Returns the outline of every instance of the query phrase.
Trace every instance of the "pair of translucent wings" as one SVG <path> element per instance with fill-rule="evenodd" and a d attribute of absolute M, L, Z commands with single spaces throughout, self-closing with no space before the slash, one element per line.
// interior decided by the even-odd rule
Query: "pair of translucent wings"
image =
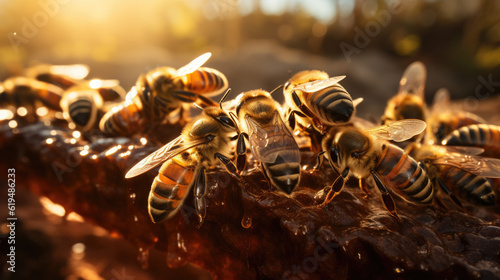
<path fill-rule="evenodd" d="M 291 133 L 282 120 L 277 111 L 273 115 L 273 120 L 270 125 L 263 127 L 251 117 L 244 117 L 249 129 L 249 141 L 254 157 L 261 162 L 271 163 L 275 162 L 278 154 L 274 151 L 286 150 L 286 153 L 281 153 L 280 156 L 283 155 L 285 162 L 290 162 L 297 161 L 299 157 L 299 149 Z M 414 119 L 408 119 L 395 122 L 385 125 L 365 130 L 368 133 L 380 139 L 390 140 L 400 142 L 408 140 L 424 131 L 426 127 L 425 121 Z"/>
<path fill-rule="evenodd" d="M 475 175 L 491 178 L 500 178 L 500 159 L 483 157 L 479 156 L 485 149 L 474 147 L 463 147 L 441 146 L 428 146 L 432 151 L 428 157 L 420 160 L 428 160 L 435 165 L 446 165 L 458 168 Z M 399 142 L 408 140 L 414 136 L 419 134 L 425 130 L 426 124 L 420 120 L 407 119 L 407 120 L 398 121 L 382 126 L 366 130 L 365 131 L 374 136 L 381 139 L 390 140 Z"/>
<path fill-rule="evenodd" d="M 89 68 L 87 65 L 83 64 L 59 65 L 55 65 L 42 64 L 34 66 L 28 68 L 25 72 L 25 76 L 32 78 L 36 78 L 36 76 L 43 73 L 47 73 L 69 77 L 69 78 L 79 80 L 84 79 L 89 73 Z"/>
<path fill-rule="evenodd" d="M 426 159 L 435 165 L 446 165 L 458 168 L 475 175 L 491 178 L 500 178 L 500 159 L 483 157 L 478 155 L 485 151 L 484 149 L 476 147 L 445 146 L 431 146 L 426 148 L 433 149 L 433 153 Z"/>
<path fill-rule="evenodd" d="M 206 61 L 208 61 L 211 56 L 211 52 L 208 52 L 201 55 L 190 62 L 186 65 L 182 67 L 177 70 L 177 76 L 183 76 L 192 73 L 202 66 Z M 126 101 L 130 101 L 138 94 L 138 90 L 134 87 L 126 94 Z"/>
<path fill-rule="evenodd" d="M 426 127 L 426 123 L 424 121 L 416 119 L 406 119 L 404 120 L 396 121 L 389 124 L 373 128 L 367 129 L 365 131 L 374 136 L 380 139 L 389 140 L 400 142 L 408 140 L 424 131 Z"/>
<path fill-rule="evenodd" d="M 303 92 L 311 93 L 316 92 L 321 90 L 335 85 L 345 78 L 347 76 L 335 76 L 337 77 L 332 77 L 328 79 L 318 80 L 313 81 L 296 85 L 293 89 L 294 90 L 299 90 Z"/>
<path fill-rule="evenodd" d="M 300 162 L 300 153 L 299 148 L 292 134 L 284 123 L 278 111 L 275 111 L 271 122 L 263 126 L 258 122 L 247 115 L 245 119 L 248 128 L 249 142 L 252 153 L 256 160 L 263 163 L 275 163 L 279 156 L 283 162 Z"/>
<path fill-rule="evenodd" d="M 186 65 L 182 67 L 177 70 L 177 75 L 180 76 L 186 75 L 191 73 L 195 71 L 205 63 L 211 56 L 211 54 L 212 53 L 208 52 L 201 55 L 190 62 Z"/>
<path fill-rule="evenodd" d="M 130 169 L 125 176 L 125 178 L 131 178 L 137 176 L 146 172 L 160 164 L 168 160 L 185 151 L 195 147 L 202 144 L 207 141 L 204 139 L 198 139 L 189 141 L 185 141 L 185 137 L 181 135 L 163 146 L 143 159 Z"/>
<path fill-rule="evenodd" d="M 405 95 L 410 94 L 416 95 L 424 101 L 424 93 L 427 74 L 425 66 L 422 62 L 417 61 L 409 65 L 404 72 L 401 79 L 399 88 L 398 93 L 402 100 Z"/>

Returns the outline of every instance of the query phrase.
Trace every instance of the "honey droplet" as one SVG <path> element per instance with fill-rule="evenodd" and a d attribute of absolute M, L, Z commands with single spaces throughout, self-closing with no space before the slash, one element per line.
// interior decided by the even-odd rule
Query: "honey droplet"
<path fill-rule="evenodd" d="M 241 221 L 241 224 L 243 228 L 250 228 L 252 224 L 252 217 L 248 216 L 244 216 Z"/>

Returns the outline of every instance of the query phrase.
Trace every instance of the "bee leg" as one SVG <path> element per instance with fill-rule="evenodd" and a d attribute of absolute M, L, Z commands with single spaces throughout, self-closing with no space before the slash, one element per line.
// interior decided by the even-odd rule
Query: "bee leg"
<path fill-rule="evenodd" d="M 326 151 L 322 151 L 318 153 L 316 163 L 313 169 L 313 171 L 315 171 L 319 170 L 319 169 L 323 163 L 323 159 L 324 159 L 323 155 L 325 152 Z"/>
<path fill-rule="evenodd" d="M 359 186 L 363 193 L 363 197 L 365 200 L 368 196 L 368 194 L 367 187 L 366 178 L 359 178 Z"/>
<path fill-rule="evenodd" d="M 336 195 L 338 195 L 342 190 L 345 184 L 345 179 L 340 176 L 334 181 L 334 182 L 331 187 L 329 187 L 325 188 L 325 192 L 328 188 L 329 190 L 323 203 L 318 206 L 318 207 L 322 208 L 324 207 L 332 201 Z"/>
<path fill-rule="evenodd" d="M 200 228 L 203 223 L 204 219 L 206 215 L 206 200 L 205 196 L 206 192 L 206 180 L 205 167 L 202 167 L 198 173 L 198 175 L 195 180 L 194 185 L 195 207 L 199 219 L 199 223 L 198 228 Z"/>
<path fill-rule="evenodd" d="M 317 130 L 312 127 L 310 128 L 306 128 L 310 131 L 309 134 L 308 132 L 311 143 L 311 150 L 314 152 L 318 152 L 322 150 L 321 144 L 322 138 L 323 140 L 323 135 L 317 131 Z"/>
<path fill-rule="evenodd" d="M 289 115 L 288 118 L 289 126 L 291 127 L 292 131 L 295 130 L 296 120 L 295 115 L 300 115 L 298 116 L 306 118 L 307 116 L 301 112 L 296 110 L 292 110 Z"/>
<path fill-rule="evenodd" d="M 447 206 L 440 200 L 442 199 L 439 199 L 437 195 L 434 195 L 434 199 L 437 205 L 441 208 L 446 212 L 450 211 L 449 210 Z"/>
<path fill-rule="evenodd" d="M 183 102 L 188 103 L 195 103 L 201 107 L 204 108 L 212 106 L 218 106 L 218 104 L 212 100 L 202 95 L 199 95 L 195 93 L 187 91 L 176 91 L 172 93 L 173 96 Z"/>
<path fill-rule="evenodd" d="M 292 132 L 295 130 L 296 121 L 295 119 L 295 115 L 292 110 L 289 115 L 288 118 L 289 127 L 291 128 Z"/>
<path fill-rule="evenodd" d="M 241 178 L 236 167 L 232 161 L 230 159 L 223 155 L 219 153 L 215 153 L 214 156 L 218 158 L 219 160 L 223 165 L 228 173 L 233 177 L 238 180 L 242 179 Z"/>
<path fill-rule="evenodd" d="M 342 190 L 345 184 L 349 170 L 347 167 L 342 173 L 334 182 L 330 188 L 329 192 L 328 192 L 324 202 L 318 206 L 321 207 L 321 208 L 325 206 L 334 199 L 334 197 L 338 195 Z"/>
<path fill-rule="evenodd" d="M 292 99 L 296 106 L 300 109 L 300 113 L 304 115 L 305 115 L 311 119 L 315 127 L 319 129 L 321 134 L 324 134 L 326 130 L 326 126 L 320 121 L 308 107 L 304 104 L 302 102 L 298 96 L 295 91 L 292 91 Z"/>
<path fill-rule="evenodd" d="M 386 208 L 394 218 L 395 218 L 400 222 L 402 221 L 399 217 L 397 213 L 395 204 L 388 190 L 378 175 L 378 174 L 373 171 L 371 173 L 377 186 L 380 191 L 382 195 L 382 199 Z"/>
<path fill-rule="evenodd" d="M 440 179 L 436 177 L 435 179 L 443 192 L 451 198 L 456 205 L 464 211 L 466 211 L 466 210 L 459 200 L 447 187 Z"/>
<path fill-rule="evenodd" d="M 246 146 L 245 142 L 244 137 L 247 133 L 240 133 L 238 137 L 238 139 L 236 147 L 236 162 L 237 170 L 239 174 L 245 169 L 247 161 L 246 158 Z"/>

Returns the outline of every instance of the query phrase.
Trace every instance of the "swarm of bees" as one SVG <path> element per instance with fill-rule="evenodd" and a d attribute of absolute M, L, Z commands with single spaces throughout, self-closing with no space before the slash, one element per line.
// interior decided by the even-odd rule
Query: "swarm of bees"
<path fill-rule="evenodd" d="M 358 178 L 360 189 L 366 192 L 368 185 L 373 183 L 380 192 L 383 204 L 395 219 L 400 220 L 392 195 L 396 195 L 411 203 L 425 205 L 434 202 L 446 208 L 437 193 L 445 194 L 460 208 L 465 209 L 461 201 L 466 200 L 477 205 L 491 206 L 495 204 L 494 182 L 491 178 L 500 178 L 500 126 L 488 124 L 479 117 L 467 112 L 449 110 L 449 94 L 445 89 L 438 91 L 432 108 L 428 109 L 424 99 L 426 72 L 424 64 L 416 62 L 408 66 L 401 79 L 398 93 L 389 101 L 379 126 L 359 120 L 355 115 L 357 106 L 363 99 L 354 99 L 340 83 L 346 76 L 330 77 L 326 72 L 315 70 L 298 72 L 272 91 L 257 89 L 240 93 L 235 99 L 224 102 L 230 92 L 228 81 L 224 74 L 215 69 L 203 67 L 212 54 L 205 53 L 179 69 L 168 67 L 157 68 L 141 76 L 127 94 L 116 80 L 85 80 L 89 70 L 85 65 L 39 66 L 28 69 L 23 77 L 9 78 L 2 83 L 0 89 L 0 104 L 14 108 L 26 107 L 29 115 L 41 106 L 62 113 L 68 122 L 81 131 L 99 128 L 107 136 L 147 137 L 159 125 L 181 119 L 188 120 L 181 135 L 143 159 L 129 170 L 125 178 L 138 176 L 162 164 L 151 186 L 148 211 L 153 222 L 159 222 L 175 216 L 193 189 L 195 207 L 201 226 L 206 216 L 207 173 L 221 165 L 234 179 L 243 180 L 248 166 L 257 164 L 270 185 L 287 196 L 301 186 L 301 172 L 318 172 L 325 158 L 337 176 L 332 184 L 324 187 L 325 200 L 317 207 L 328 206 L 341 191 L 350 177 Z M 301 164 L 301 150 L 296 139 L 302 136 L 310 141 L 307 149 L 318 155 L 316 167 L 306 170 Z M 192 106 L 201 108 L 201 114 L 191 118 L 188 113 Z M 281 104 L 272 97 L 283 92 L 285 102 Z M 210 98 L 225 92 L 218 104 Z"/>

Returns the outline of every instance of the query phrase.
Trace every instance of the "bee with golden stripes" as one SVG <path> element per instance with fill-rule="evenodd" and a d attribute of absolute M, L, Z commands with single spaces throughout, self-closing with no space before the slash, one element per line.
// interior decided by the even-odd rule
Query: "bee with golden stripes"
<path fill-rule="evenodd" d="M 345 76 L 334 77 L 330 78 L 326 72 L 315 70 L 299 72 L 292 76 L 287 82 L 284 87 L 284 95 L 286 102 L 290 107 L 289 121 L 292 129 L 294 129 L 296 124 L 295 115 L 298 115 L 297 123 L 303 130 L 312 124 L 315 129 L 323 134 L 328 127 L 349 122 L 355 111 L 356 102 L 353 101 L 349 93 L 339 83 Z"/>
<path fill-rule="evenodd" d="M 22 107 L 26 108 L 27 114 L 29 116 L 33 115 L 36 108 L 43 106 L 53 110 L 60 111 L 61 109 L 59 103 L 64 90 L 54 85 L 28 78 L 24 77 L 13 77 L 5 80 L 0 86 L 0 106 L 5 107 L 11 106 L 15 109 Z"/>
<path fill-rule="evenodd" d="M 189 103 L 197 103 L 203 106 L 212 106 L 216 105 L 206 97 L 217 95 L 227 89 L 228 83 L 226 77 L 220 72 L 211 68 L 201 67 L 210 57 L 211 53 L 205 53 L 178 70 L 170 67 L 157 68 L 144 75 L 140 76 L 135 85 L 127 95 L 126 101 L 107 112 L 101 120 L 100 129 L 104 132 L 113 135 L 131 135 L 142 132 L 150 126 L 163 122 L 168 117 L 176 113 L 183 114 L 183 105 Z"/>
<path fill-rule="evenodd" d="M 203 110 L 202 114 L 189 122 L 184 128 L 181 135 L 142 160 L 129 170 L 124 178 L 132 178 L 145 172 L 162 163 L 158 176 L 154 178 L 149 196 L 148 211 L 153 222 L 158 222 L 172 217 L 178 212 L 186 199 L 191 188 L 194 188 L 195 206 L 201 226 L 206 214 L 206 169 L 213 167 L 220 162 L 233 177 L 240 179 L 236 167 L 229 158 L 231 151 L 230 141 L 237 131 L 236 125 L 228 114 L 219 107 L 208 107 Z"/>
<path fill-rule="evenodd" d="M 82 82 L 66 90 L 63 95 L 60 104 L 63 111 L 63 115 L 70 123 L 74 123 L 79 130 L 88 131 L 95 128 L 103 114 L 103 112 L 107 111 L 118 102 L 124 99 L 126 93 L 117 80 L 107 80 L 93 79 L 93 80 Z"/>
<path fill-rule="evenodd" d="M 454 130 L 464 126 L 475 124 L 483 124 L 487 123 L 484 119 L 472 113 L 460 110 L 454 110 L 452 107 L 449 91 L 443 88 L 436 92 L 431 110 L 427 120 L 428 132 L 426 139 L 430 144 L 439 143 Z"/>
<path fill-rule="evenodd" d="M 25 74 L 26 77 L 34 79 L 55 85 L 65 90 L 78 84 L 83 79 L 88 75 L 89 71 L 89 67 L 83 64 L 61 65 L 40 64 L 40 65 L 33 66 L 26 69 Z"/>
<path fill-rule="evenodd" d="M 462 203 L 455 197 L 455 194 L 464 199 L 477 205 L 482 205 L 489 206 L 495 204 L 495 194 L 493 189 L 492 182 L 487 178 L 500 178 L 500 160 L 498 159 L 477 156 L 482 153 L 484 149 L 473 147 L 454 147 L 430 145 L 424 145 L 417 143 L 413 143 L 404 150 L 421 164 L 427 172 L 430 179 L 436 182 L 441 188 L 445 194 L 449 195 L 454 202 L 463 209 Z"/>
<path fill-rule="evenodd" d="M 239 126 L 242 132 L 238 138 L 237 147 L 237 156 L 238 170 L 241 171 L 243 167 L 241 158 L 245 158 L 246 148 L 243 135 L 247 138 L 254 158 L 260 163 L 264 173 L 272 185 L 288 194 L 290 194 L 300 182 L 300 155 L 298 146 L 292 134 L 284 123 L 281 117 L 281 108 L 278 102 L 271 98 L 271 94 L 266 91 L 258 89 L 242 93 L 235 99 L 236 106 L 235 110 L 239 121 Z"/>
<path fill-rule="evenodd" d="M 453 146 L 468 146 L 479 147 L 484 149 L 484 156 L 493 157 L 500 157 L 500 126 L 496 125 L 486 124 L 476 124 L 465 126 L 455 130 L 442 140 L 442 145 Z"/>
<path fill-rule="evenodd" d="M 325 206 L 337 195 L 341 192 L 346 181 L 351 175 L 359 178 L 360 186 L 363 190 L 365 181 L 369 176 L 373 178 L 382 195 L 383 202 L 392 215 L 398 219 L 396 208 L 388 189 L 390 189 L 407 201 L 420 204 L 429 204 L 433 198 L 434 190 L 425 172 L 414 159 L 409 156 L 400 148 L 383 140 L 404 141 L 422 132 L 426 127 L 425 122 L 418 120 L 403 120 L 367 130 L 362 130 L 353 126 L 340 126 L 332 128 L 324 138 L 322 143 L 324 154 L 332 166 L 340 175 L 330 187 L 325 200 L 321 206 Z"/>
<path fill-rule="evenodd" d="M 392 122 L 407 119 L 417 119 L 426 121 L 428 117 L 427 107 L 425 103 L 424 93 L 426 80 L 427 76 L 427 72 L 424 64 L 418 61 L 409 65 L 404 72 L 400 80 L 399 88 L 397 94 L 389 100 L 381 120 L 383 124 L 388 124 Z M 419 141 L 424 137 L 424 133 L 414 136 L 410 141 Z M 407 142 L 397 144 L 402 146 L 406 146 Z"/>
<path fill-rule="evenodd" d="M 423 63 L 417 61 L 409 65 L 404 72 L 400 81 L 399 89 L 397 94 L 389 100 L 382 118 L 382 124 L 387 124 L 391 122 L 407 119 L 412 119 L 427 120 L 427 110 L 425 102 L 424 93 L 427 74 L 426 73 L 426 69 Z"/>

